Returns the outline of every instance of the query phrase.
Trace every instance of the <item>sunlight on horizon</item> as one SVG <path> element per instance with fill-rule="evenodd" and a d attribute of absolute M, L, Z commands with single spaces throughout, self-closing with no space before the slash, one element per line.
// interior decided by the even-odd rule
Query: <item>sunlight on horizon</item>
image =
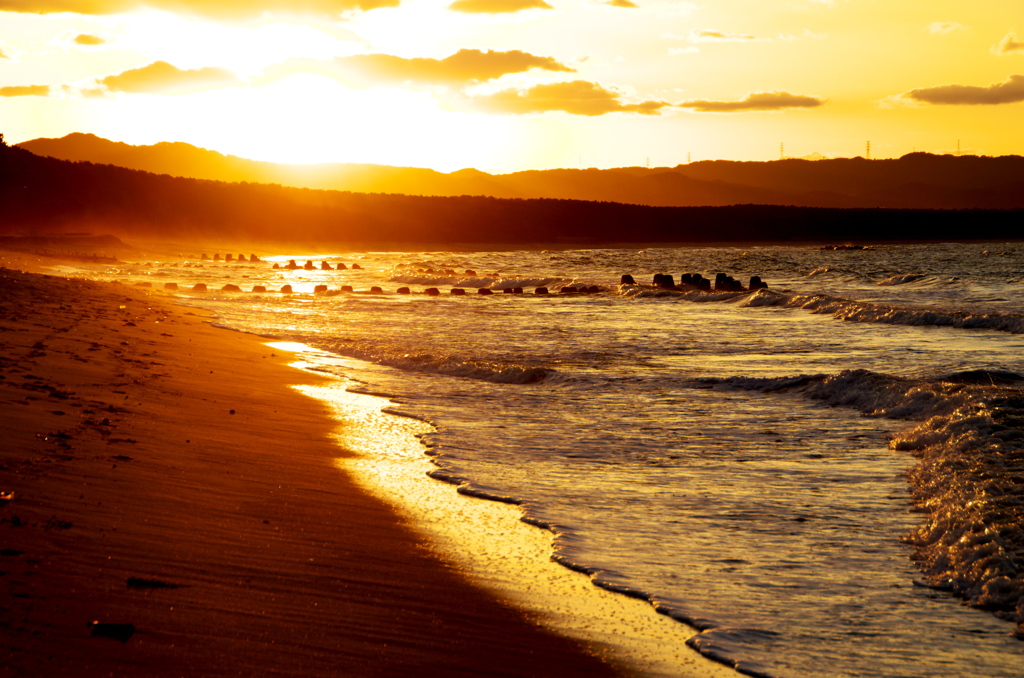
<path fill-rule="evenodd" d="M 0 12 L 0 130 L 11 143 L 84 131 L 135 145 L 174 140 L 250 159 L 294 163 L 344 162 L 423 167 L 446 171 L 470 167 L 497 172 L 564 167 L 672 166 L 705 159 L 760 160 L 805 156 L 852 157 L 865 154 L 870 140 L 873 158 L 896 157 L 915 151 L 1000 155 L 1024 153 L 1024 43 L 1005 13 L 944 0 L 922 7 L 876 8 L 855 3 L 757 3 L 733 0 L 706 7 L 686 2 L 602 4 L 593 0 L 542 5 L 530 0 L 399 0 L 396 6 L 359 11 L 342 0 L 328 0 L 301 17 L 285 3 L 267 0 L 259 13 L 240 5 L 144 0 L 150 10 L 119 14 L 114 0 L 94 0 L 89 13 L 48 13 L 48 4 L 23 3 L 22 12 Z"/>

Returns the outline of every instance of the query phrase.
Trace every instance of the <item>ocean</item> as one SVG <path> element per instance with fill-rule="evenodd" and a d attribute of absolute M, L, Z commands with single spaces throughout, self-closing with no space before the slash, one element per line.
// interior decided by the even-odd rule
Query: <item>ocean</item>
<path fill-rule="evenodd" d="M 251 262 L 213 262 L 195 252 L 179 258 L 114 265 L 96 276 L 159 288 L 174 281 L 180 301 L 214 313 L 222 326 L 314 348 L 302 356 L 310 369 L 333 374 L 351 390 L 376 395 L 385 418 L 416 423 L 405 434 L 430 462 L 430 476 L 465 493 L 519 506 L 524 521 L 555 533 L 553 559 L 611 591 L 650 602 L 661 614 L 699 629 L 688 646 L 751 676 L 1021 676 L 1024 642 L 1013 635 L 1024 612 L 1024 243 L 899 245 L 850 250 L 787 246 L 484 252 L 295 252 Z M 755 274 L 769 285 L 753 292 L 657 288 L 654 274 L 700 274 L 712 280 L 721 271 L 744 283 Z M 231 282 L 243 292 L 217 291 Z M 201 281 L 209 292 L 189 291 Z"/>

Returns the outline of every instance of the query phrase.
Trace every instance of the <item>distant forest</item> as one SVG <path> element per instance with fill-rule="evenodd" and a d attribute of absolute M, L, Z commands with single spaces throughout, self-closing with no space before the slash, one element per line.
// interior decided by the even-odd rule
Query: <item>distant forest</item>
<path fill-rule="evenodd" d="M 141 239 L 237 241 L 361 249 L 454 246 L 491 246 L 502 247 L 784 242 L 854 243 L 904 241 L 1009 240 L 1024 236 L 1023 210 L 920 210 L 842 209 L 749 205 L 714 207 L 659 207 L 560 199 L 503 199 L 479 196 L 433 197 L 305 189 L 266 184 L 234 183 L 173 177 L 113 166 L 40 157 L 20 148 L 4 145 L 0 136 L 0 234 L 19 235 L 88 231 Z"/>

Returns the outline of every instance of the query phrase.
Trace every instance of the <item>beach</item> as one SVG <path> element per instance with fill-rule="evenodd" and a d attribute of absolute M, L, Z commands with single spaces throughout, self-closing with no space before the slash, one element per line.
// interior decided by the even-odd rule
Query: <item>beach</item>
<path fill-rule="evenodd" d="M 335 425 L 321 404 L 288 387 L 296 382 L 315 383 L 316 376 L 288 367 L 289 354 L 269 348 L 257 337 L 212 327 L 206 318 L 139 288 L 15 272 L 51 263 L 6 253 L 0 264 L 0 342 L 0 426 L 3 430 L 1 492 L 12 494 L 0 509 L 0 574 L 8 593 L 1 614 L 2 676 L 439 675 L 615 675 L 620 672 L 589 649 L 542 628 L 519 611 L 476 588 L 436 556 L 390 507 L 359 489 L 334 463 L 343 453 L 330 436 Z"/>
<path fill-rule="evenodd" d="M 265 252 L 231 262 L 182 249 L 126 249 L 114 263 L 0 254 L 0 267 L 58 272 L 54 278 L 3 273 L 1 377 L 5 433 L 3 491 L 14 493 L 0 511 L 10 675 L 626 675 L 672 677 L 1015 676 L 1024 650 L 1015 633 L 1019 493 L 1013 489 L 1024 366 L 1020 359 L 1019 246 L 998 243 L 895 245 L 852 251 L 795 246 L 446 252 Z M 761 276 L 768 289 L 708 291 L 643 283 L 663 271 Z"/>

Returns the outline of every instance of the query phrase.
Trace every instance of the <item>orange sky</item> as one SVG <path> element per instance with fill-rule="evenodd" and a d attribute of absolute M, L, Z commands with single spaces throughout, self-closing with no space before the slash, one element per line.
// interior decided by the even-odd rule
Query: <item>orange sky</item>
<path fill-rule="evenodd" d="M 469 166 L 494 172 L 561 167 L 669 166 L 704 159 L 770 160 L 781 155 L 843 157 L 863 155 L 870 140 L 872 158 L 895 157 L 914 151 L 1024 155 L 1024 5 L 1018 0 L 884 2 L 877 0 L 491 0 L 0 0 L 0 129 L 9 143 L 82 131 L 137 145 L 176 140 L 248 158 L 293 162 L 362 162 L 429 167 L 449 171 Z"/>

